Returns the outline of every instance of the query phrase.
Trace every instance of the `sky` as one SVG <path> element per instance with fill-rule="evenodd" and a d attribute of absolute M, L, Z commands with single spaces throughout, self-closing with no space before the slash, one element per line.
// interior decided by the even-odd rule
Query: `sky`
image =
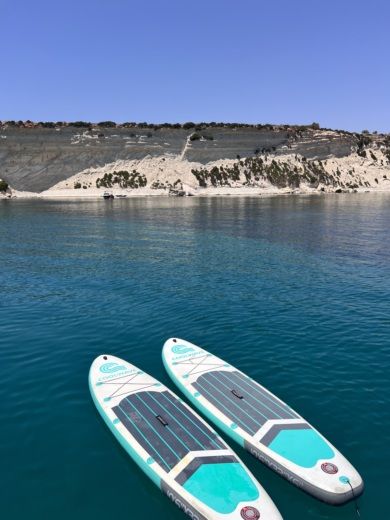
<path fill-rule="evenodd" d="M 68 121 L 165 122 L 203 121 L 290 124 L 307 124 L 317 121 L 323 127 L 356 131 L 364 130 L 390 132 L 390 2 L 386 0 L 288 0 L 105 0 L 0 0 L 1 53 L 0 70 L 0 120 Z"/>

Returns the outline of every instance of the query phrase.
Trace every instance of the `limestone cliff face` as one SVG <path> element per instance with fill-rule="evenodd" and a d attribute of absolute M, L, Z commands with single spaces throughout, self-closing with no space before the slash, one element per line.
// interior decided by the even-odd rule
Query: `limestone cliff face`
<path fill-rule="evenodd" d="M 186 160 L 204 164 L 222 159 L 233 159 L 252 156 L 256 153 L 271 152 L 275 154 L 299 154 L 311 159 L 325 159 L 331 157 L 346 157 L 357 147 L 358 137 L 352 134 L 322 130 L 279 127 L 267 128 L 246 127 L 242 128 L 209 127 L 200 130 L 180 128 L 126 128 L 122 127 L 110 128 L 93 127 L 88 129 L 65 126 L 54 128 L 35 127 L 31 128 L 3 125 L 0 128 L 0 176 L 16 189 L 40 192 L 88 168 L 96 168 L 121 160 L 138 160 L 150 156 L 175 156 Z"/>

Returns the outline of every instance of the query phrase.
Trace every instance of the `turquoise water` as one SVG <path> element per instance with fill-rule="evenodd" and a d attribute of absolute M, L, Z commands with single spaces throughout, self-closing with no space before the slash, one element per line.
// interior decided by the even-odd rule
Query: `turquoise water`
<path fill-rule="evenodd" d="M 348 457 L 366 480 L 366 493 L 359 501 L 363 519 L 376 520 L 388 518 L 387 488 L 390 463 L 389 349 L 390 329 L 390 195 L 371 194 L 304 197 L 178 199 L 164 198 L 103 201 L 4 201 L 0 203 L 0 363 L 2 376 L 0 445 L 2 456 L 2 517 L 9 519 L 101 520 L 109 518 L 140 518 L 179 519 L 186 517 L 155 488 L 126 455 L 97 414 L 88 392 L 87 375 L 92 358 L 105 351 L 125 358 L 172 387 L 159 357 L 164 339 L 177 335 L 204 346 L 254 377 L 299 411 Z M 349 520 L 357 517 L 352 503 L 338 509 L 321 503 L 299 491 L 234 445 L 236 450 L 272 496 L 286 520 L 317 519 Z"/>

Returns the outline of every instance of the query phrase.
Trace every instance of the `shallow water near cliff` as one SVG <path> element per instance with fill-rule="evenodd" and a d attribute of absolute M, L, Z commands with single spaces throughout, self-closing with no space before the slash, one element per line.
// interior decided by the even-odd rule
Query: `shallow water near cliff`
<path fill-rule="evenodd" d="M 358 468 L 366 482 L 366 492 L 359 502 L 362 519 L 387 519 L 389 506 L 386 495 L 390 463 L 389 364 L 390 317 L 390 195 L 382 194 L 341 195 L 263 198 L 142 198 L 108 201 L 0 201 L 0 365 L 2 369 L 2 425 L 0 433 L 2 452 L 2 514 L 5 519 L 45 518 L 82 520 L 115 518 L 141 518 L 180 519 L 185 517 L 144 475 L 120 447 L 94 409 L 86 380 L 90 363 L 99 354 L 108 352 L 131 361 L 175 390 L 161 364 L 161 344 L 170 336 L 182 337 L 205 347 L 254 377 L 287 402 L 315 426 Z M 272 497 L 286 520 L 307 518 L 345 520 L 357 518 L 353 503 L 339 508 L 322 504 L 287 483 L 228 440 Z"/>

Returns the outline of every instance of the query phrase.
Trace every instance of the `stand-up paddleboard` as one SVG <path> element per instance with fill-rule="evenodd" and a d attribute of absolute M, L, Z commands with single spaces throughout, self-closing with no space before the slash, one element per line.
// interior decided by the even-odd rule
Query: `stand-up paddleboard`
<path fill-rule="evenodd" d="M 113 356 L 101 355 L 93 362 L 89 375 L 90 390 L 96 407 L 112 432 L 126 451 L 158 487 L 180 508 L 194 520 L 226 520 L 241 519 L 282 520 L 280 514 L 267 494 L 235 454 L 209 426 L 179 398 L 155 379 L 127 362 Z"/>
<path fill-rule="evenodd" d="M 314 428 L 291 408 L 245 374 L 203 349 L 181 339 L 169 339 L 165 344 L 163 350 L 163 361 L 169 375 L 190 401 L 212 421 L 253 455 L 294 484 L 322 501 L 335 505 L 344 503 L 362 494 L 364 485 L 361 477 L 351 464 Z"/>

